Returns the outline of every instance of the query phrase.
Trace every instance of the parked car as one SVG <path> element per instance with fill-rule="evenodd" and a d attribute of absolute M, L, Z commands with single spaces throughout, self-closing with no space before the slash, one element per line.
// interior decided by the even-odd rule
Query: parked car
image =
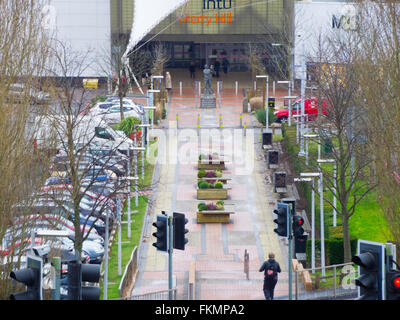
<path fill-rule="evenodd" d="M 143 115 L 145 111 L 142 104 L 134 102 L 130 99 L 126 98 L 123 98 L 123 106 L 129 106 L 134 107 L 135 111 L 136 111 L 141 115 Z M 120 98 L 118 97 L 108 97 L 105 102 L 109 102 L 117 104 L 119 107 L 120 103 Z"/>
<path fill-rule="evenodd" d="M 113 157 L 109 158 L 97 156 L 87 152 L 83 154 L 76 154 L 79 158 L 80 162 L 80 168 L 84 169 L 93 166 L 101 167 L 105 169 L 113 171 L 116 175 L 120 176 L 125 175 L 125 170 L 124 166 L 120 163 Z M 68 157 L 64 151 L 60 151 L 54 158 L 53 161 L 54 163 L 52 167 L 57 171 L 64 171 L 68 170 L 70 161 Z"/>
<path fill-rule="evenodd" d="M 90 199 L 101 203 L 102 204 L 104 203 L 105 205 L 110 207 L 113 211 L 115 211 L 116 205 L 113 199 L 107 197 L 103 195 L 90 190 L 88 190 L 84 188 L 80 188 L 80 193 L 85 195 L 82 197 L 85 199 Z M 54 195 L 61 192 L 64 194 L 65 192 L 69 192 L 70 193 L 73 189 L 73 188 L 71 184 L 63 184 L 59 185 L 51 185 L 42 187 L 40 190 L 41 193 L 46 193 L 50 195 Z"/>
<path fill-rule="evenodd" d="M 305 115 L 308 115 L 310 121 L 315 120 L 318 116 L 318 99 L 314 97 L 310 99 L 306 99 L 304 103 L 304 109 Z M 289 112 L 288 108 L 283 108 L 275 111 L 274 113 L 276 117 L 276 122 L 281 123 L 286 122 L 289 116 Z M 301 99 L 297 99 L 292 105 L 292 115 L 301 114 Z M 323 114 L 327 114 L 326 104 L 323 100 L 322 105 L 322 110 Z"/>
<path fill-rule="evenodd" d="M 28 90 L 25 86 L 24 84 L 16 83 L 10 85 L 10 87 L 7 98 L 6 99 L 7 101 L 11 101 L 15 103 L 21 103 L 26 100 L 24 99 L 29 99 L 31 104 L 42 104 L 50 102 L 51 98 L 50 94 L 31 88 L 27 91 Z"/>
<path fill-rule="evenodd" d="M 121 110 L 120 106 L 114 106 L 102 112 L 100 112 L 95 115 L 100 118 L 109 124 L 115 124 L 120 122 L 121 120 Z M 134 117 L 140 119 L 141 117 L 141 113 L 139 113 L 135 107 L 129 106 L 123 106 L 123 110 L 125 118 L 130 117 Z"/>
<path fill-rule="evenodd" d="M 71 234 L 75 234 L 75 227 L 74 223 L 58 215 L 44 214 L 46 215 L 32 214 L 34 215 L 22 216 L 16 218 L 13 223 L 14 227 L 18 228 L 22 228 L 25 224 L 38 226 L 42 229 L 50 229 L 67 231 Z M 104 239 L 97 233 L 96 229 L 92 228 L 88 226 L 81 225 L 80 227 L 83 234 L 88 239 L 99 243 L 104 245 Z"/>
<path fill-rule="evenodd" d="M 75 214 L 72 208 L 72 204 L 67 202 L 61 203 L 56 203 L 53 201 L 36 200 L 30 207 L 32 214 L 46 214 L 59 215 L 69 220 L 74 221 Z M 105 233 L 105 224 L 103 220 L 98 217 L 92 216 L 85 216 L 80 213 L 80 224 L 87 226 L 93 226 L 102 237 Z M 112 227 L 112 223 L 110 223 L 110 228 Z"/>

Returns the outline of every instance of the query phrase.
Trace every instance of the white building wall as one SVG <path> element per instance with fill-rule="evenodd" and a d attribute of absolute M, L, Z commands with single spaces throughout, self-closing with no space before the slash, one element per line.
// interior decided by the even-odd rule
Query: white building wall
<path fill-rule="evenodd" d="M 48 15 L 47 24 L 46 28 L 55 34 L 55 38 L 70 47 L 72 51 L 84 54 L 91 52 L 86 61 L 92 64 L 84 73 L 79 76 L 86 77 L 104 77 L 109 74 L 104 70 L 111 70 L 105 61 L 109 60 L 111 48 L 111 23 L 110 0 L 49 0 L 49 6 L 44 11 L 45 15 Z M 78 76 L 77 74 L 70 74 L 67 76 Z"/>
<path fill-rule="evenodd" d="M 319 39 L 327 36 L 331 37 L 341 32 L 350 32 L 354 25 L 356 17 L 355 9 L 353 5 L 342 2 L 308 2 L 295 2 L 295 44 L 294 51 L 295 73 L 295 78 L 300 79 L 302 56 L 303 42 L 306 63 L 312 61 L 318 51 Z"/>

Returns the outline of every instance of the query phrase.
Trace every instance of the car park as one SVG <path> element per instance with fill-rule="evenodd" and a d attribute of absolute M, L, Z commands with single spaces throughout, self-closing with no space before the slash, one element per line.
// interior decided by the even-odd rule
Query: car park
<path fill-rule="evenodd" d="M 72 208 L 72 204 L 67 202 L 55 202 L 50 200 L 46 201 L 42 200 L 37 200 L 30 206 L 31 214 L 46 214 L 59 215 L 69 220 L 74 221 L 75 213 Z M 85 216 L 80 213 L 80 224 L 87 226 L 93 226 L 100 235 L 103 236 L 105 232 L 105 224 L 103 220 L 98 217 L 90 216 L 92 215 Z M 113 226 L 111 222 L 110 227 Z"/>
<path fill-rule="evenodd" d="M 86 189 L 82 187 L 80 189 L 80 193 L 83 194 L 83 199 L 91 200 L 99 202 L 103 205 L 110 207 L 112 211 L 115 211 L 116 205 L 113 199 L 107 197 L 103 195 Z M 39 195 L 44 193 L 50 196 L 54 196 L 60 193 L 65 194 L 71 194 L 73 188 L 71 184 L 63 184 L 59 185 L 52 185 L 41 187 Z"/>

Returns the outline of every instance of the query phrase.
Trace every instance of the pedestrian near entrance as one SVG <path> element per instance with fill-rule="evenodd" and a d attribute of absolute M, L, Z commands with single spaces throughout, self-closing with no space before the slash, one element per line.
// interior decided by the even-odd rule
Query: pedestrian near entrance
<path fill-rule="evenodd" d="M 190 74 L 190 78 L 193 79 L 195 78 L 195 62 L 192 60 L 190 63 L 189 68 Z"/>
<path fill-rule="evenodd" d="M 260 272 L 264 272 L 264 282 L 263 289 L 266 301 L 267 300 L 273 300 L 274 294 L 274 290 L 278 280 L 278 275 L 281 271 L 280 265 L 279 264 L 275 259 L 275 254 L 273 253 L 269 253 L 268 257 L 269 259 L 263 263 L 259 271 Z"/>
<path fill-rule="evenodd" d="M 167 71 L 166 74 L 165 83 L 165 87 L 168 93 L 168 101 L 170 101 L 172 90 L 172 81 L 171 77 L 170 72 Z"/>
<path fill-rule="evenodd" d="M 230 63 L 229 62 L 226 58 L 225 58 L 222 63 L 223 70 L 224 74 L 227 74 L 228 72 L 228 68 Z"/>
<path fill-rule="evenodd" d="M 221 65 L 219 61 L 220 60 L 216 60 L 215 65 L 215 69 L 216 77 L 219 78 L 220 65 Z"/>

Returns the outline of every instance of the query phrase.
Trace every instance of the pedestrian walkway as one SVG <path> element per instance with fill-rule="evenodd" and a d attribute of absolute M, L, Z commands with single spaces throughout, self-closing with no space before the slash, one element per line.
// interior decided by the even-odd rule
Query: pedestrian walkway
<path fill-rule="evenodd" d="M 248 133 L 243 141 L 252 141 L 248 146 L 244 143 L 240 146 L 233 145 L 234 141 L 218 138 L 219 117 L 221 114 L 224 131 L 233 135 L 234 130 L 240 128 L 240 116 L 242 112 L 242 97 L 235 98 L 222 96 L 223 105 L 216 109 L 199 109 L 194 97 L 182 99 L 174 95 L 168 109 L 167 125 L 176 120 L 176 114 L 179 115 L 179 128 L 197 128 L 197 117 L 200 113 L 200 130 L 213 129 L 214 135 L 213 148 L 220 149 L 222 155 L 236 149 L 238 158 L 245 159 L 248 154 L 253 168 L 247 171 L 245 163 L 239 164 L 233 161 L 227 163 L 225 173 L 231 175 L 229 198 L 225 202 L 235 204 L 235 214 L 231 216 L 230 224 L 212 223 L 198 224 L 196 218 L 198 200 L 196 199 L 197 177 L 197 162 L 187 163 L 176 163 L 169 161 L 161 165 L 156 201 L 149 212 L 154 218 L 163 211 L 171 211 L 184 213 L 189 221 L 186 227 L 189 231 L 187 235 L 189 241 L 184 250 L 173 250 L 173 272 L 178 292 L 178 299 L 187 299 L 187 290 L 190 264 L 193 259 L 196 263 L 196 300 L 251 300 L 264 299 L 263 290 L 263 273 L 257 272 L 270 251 L 274 252 L 282 270 L 275 292 L 277 298 L 287 296 L 288 292 L 287 279 L 287 268 L 285 248 L 273 231 L 274 227 L 272 210 L 274 205 L 273 199 L 268 196 L 269 189 L 265 182 L 263 158 L 260 156 L 259 129 Z M 147 233 L 144 237 L 146 244 L 141 249 L 139 275 L 132 295 L 138 295 L 168 289 L 168 254 L 158 252 L 151 244 L 155 238 Z M 167 144 L 164 152 L 178 156 L 182 148 L 198 150 L 197 142 L 178 140 L 178 150 L 171 150 L 171 146 Z M 249 254 L 249 280 L 244 272 L 244 254 L 246 250 Z M 246 113 L 241 120 L 251 126 L 252 119 Z M 201 152 L 209 153 L 202 146 Z M 150 233 L 155 231 L 153 226 Z"/>

